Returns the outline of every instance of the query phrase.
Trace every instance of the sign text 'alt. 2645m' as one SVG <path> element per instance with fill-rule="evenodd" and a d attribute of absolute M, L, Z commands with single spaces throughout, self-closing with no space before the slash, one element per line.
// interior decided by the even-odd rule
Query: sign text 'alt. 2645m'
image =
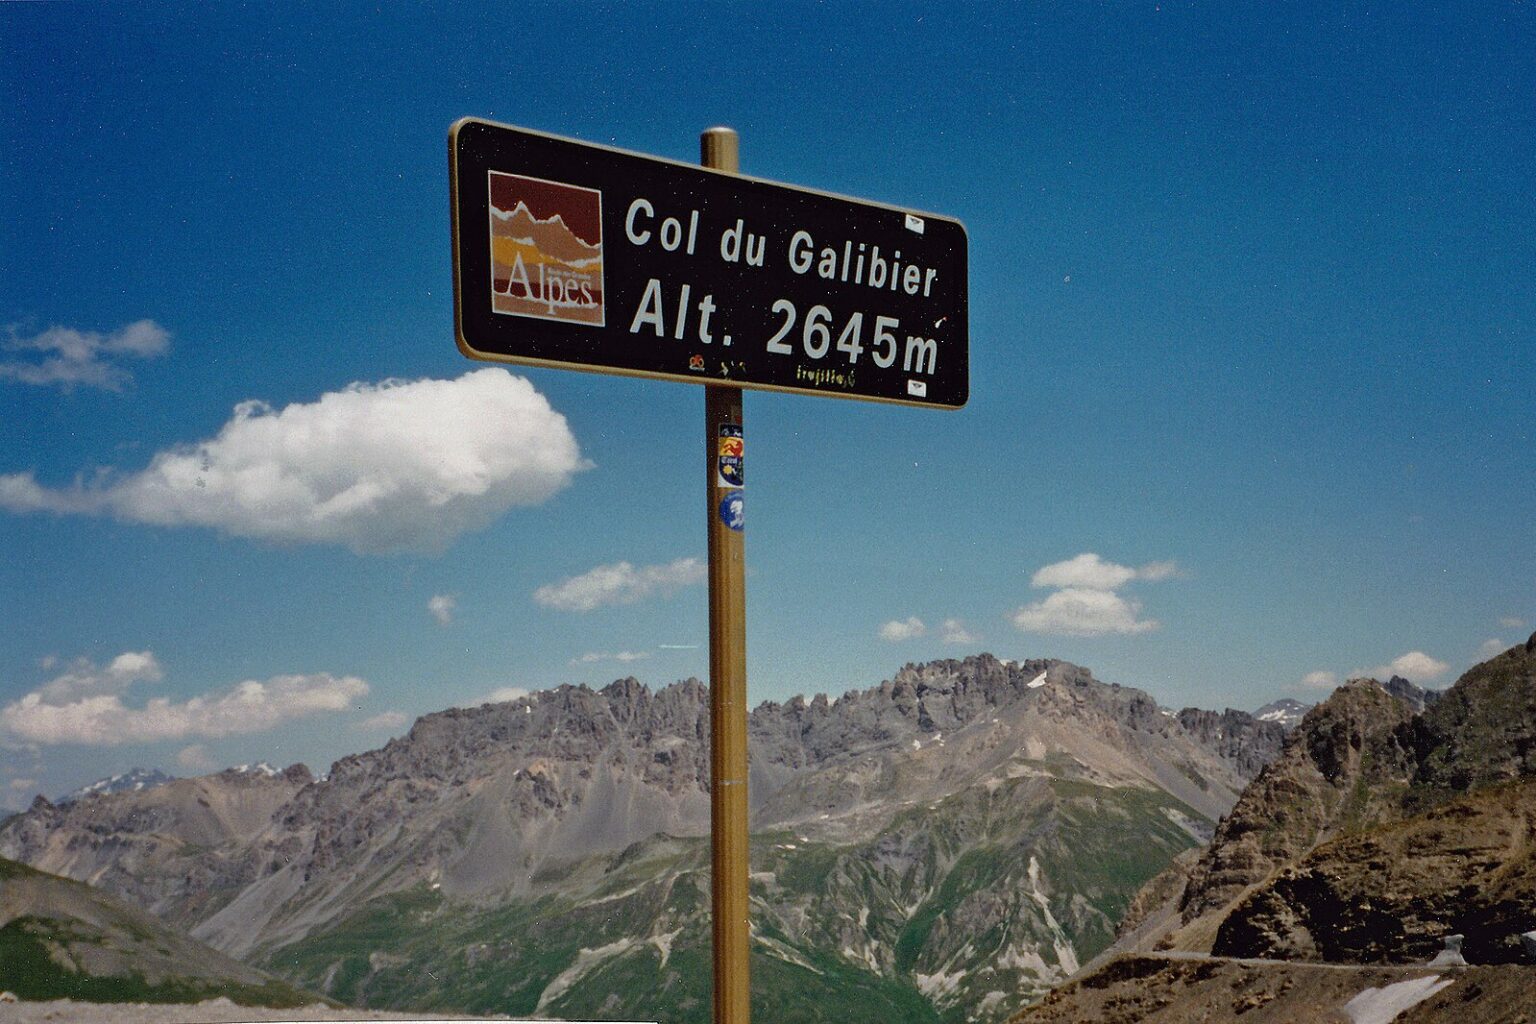
<path fill-rule="evenodd" d="M 454 225 L 456 318 L 460 348 L 471 357 L 626 374 L 955 408 L 968 398 L 967 237 L 958 221 L 676 163 L 474 120 L 456 123 L 450 137 Z"/>

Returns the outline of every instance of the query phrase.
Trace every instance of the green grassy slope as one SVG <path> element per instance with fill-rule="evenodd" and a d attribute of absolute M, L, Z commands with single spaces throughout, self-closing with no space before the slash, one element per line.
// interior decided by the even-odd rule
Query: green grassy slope
<path fill-rule="evenodd" d="M 760 1019 L 807 1021 L 876 1020 L 917 1024 L 1001 1019 L 1110 943 L 1117 920 L 1139 887 L 1194 841 L 1173 819 L 1199 817 L 1164 794 L 1035 776 L 966 791 L 934 804 L 903 810 L 870 841 L 837 847 L 782 830 L 753 836 L 753 1002 Z M 590 1019 L 663 1019 L 674 1024 L 706 1024 L 710 1017 L 708 841 L 658 836 L 618 854 L 590 858 L 541 875 L 536 892 L 462 903 L 425 886 L 371 901 L 333 927 L 266 955 L 264 968 L 345 1002 L 378 1007 Z"/>

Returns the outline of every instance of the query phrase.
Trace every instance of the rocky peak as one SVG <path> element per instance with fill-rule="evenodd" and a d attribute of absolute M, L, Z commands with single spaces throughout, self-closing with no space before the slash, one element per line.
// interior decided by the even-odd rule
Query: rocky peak
<path fill-rule="evenodd" d="M 1436 801 L 1436 794 L 1452 795 L 1485 785 L 1536 775 L 1536 633 L 1530 640 L 1468 670 L 1442 697 L 1426 710 L 1413 736 L 1419 759 L 1416 781 L 1422 789 L 1416 796 L 1420 805 Z"/>
<path fill-rule="evenodd" d="M 58 804 L 64 805 L 93 796 L 126 791 L 139 791 L 156 787 L 174 781 L 174 777 L 168 775 L 158 770 L 135 767 L 124 773 L 101 779 L 80 788 L 60 798 Z"/>
<path fill-rule="evenodd" d="M 1536 638 L 1468 670 L 1447 692 L 1437 695 L 1398 677 L 1384 685 L 1369 679 L 1353 679 L 1305 715 L 1278 758 L 1256 778 L 1218 828 L 1211 846 L 1192 872 L 1181 903 L 1184 922 L 1226 905 L 1238 892 L 1331 838 L 1405 819 L 1485 786 L 1536 776 Z"/>
<path fill-rule="evenodd" d="M 1254 717 L 1260 721 L 1275 722 L 1288 730 L 1297 726 L 1312 705 L 1290 698 L 1282 698 L 1264 705 L 1253 712 Z"/>
<path fill-rule="evenodd" d="M 1440 691 L 1422 688 L 1400 676 L 1394 675 L 1382 685 L 1386 692 L 1413 705 L 1417 711 L 1422 711 L 1428 706 L 1438 701 L 1441 695 Z"/>
<path fill-rule="evenodd" d="M 1381 806 L 1395 799 L 1407 786 L 1412 774 L 1412 757 L 1404 750 L 1399 730 L 1415 716 L 1412 704 L 1392 696 L 1375 680 L 1356 679 L 1338 688 L 1327 700 L 1311 709 L 1286 739 L 1278 758 L 1258 774 L 1217 829 L 1211 845 L 1193 870 L 1180 905 L 1185 922 L 1224 905 L 1246 887 L 1265 878 L 1279 866 L 1297 858 L 1339 830 L 1378 817 Z"/>
<path fill-rule="evenodd" d="M 1220 713 L 1196 708 L 1183 708 L 1175 717 L 1179 724 L 1205 746 L 1235 763 L 1245 778 L 1252 778 L 1279 754 L 1288 728 L 1281 721 L 1263 720 L 1246 712 L 1229 708 Z"/>
<path fill-rule="evenodd" d="M 1417 710 L 1413 702 L 1394 696 L 1374 679 L 1353 679 L 1338 688 L 1330 698 L 1307 713 L 1297 731 L 1307 758 L 1326 781 L 1337 786 L 1361 774 L 1363 760 L 1375 753 L 1378 763 L 1369 770 L 1386 769 L 1404 779 L 1412 772 L 1409 760 L 1398 746 L 1394 731 L 1409 720 Z"/>

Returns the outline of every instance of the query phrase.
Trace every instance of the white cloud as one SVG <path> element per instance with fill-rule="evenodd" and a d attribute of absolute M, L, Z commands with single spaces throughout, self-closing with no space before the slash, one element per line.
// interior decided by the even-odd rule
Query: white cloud
<path fill-rule="evenodd" d="M 30 473 L 0 475 L 0 507 L 11 511 L 114 516 L 130 523 L 211 527 L 231 535 L 282 543 L 335 543 L 361 553 L 440 550 L 461 534 L 485 527 L 512 507 L 540 504 L 568 485 L 574 474 L 588 467 L 564 418 L 528 381 L 499 368 L 486 368 L 453 379 L 356 385 L 278 410 L 258 401 L 242 402 L 215 438 L 157 453 L 145 470 L 126 475 L 112 474 L 58 489 L 40 486 Z"/>
<path fill-rule="evenodd" d="M 447 626 L 452 622 L 457 603 L 456 598 L 451 595 L 435 595 L 430 598 L 427 607 L 429 612 L 437 621 L 440 625 Z"/>
<path fill-rule="evenodd" d="M 1106 590 L 1068 586 L 1042 600 L 1022 607 L 1012 615 L 1013 624 L 1023 632 L 1088 637 L 1116 634 L 1138 634 L 1158 629 L 1160 624 L 1155 620 L 1140 618 L 1141 603 Z"/>
<path fill-rule="evenodd" d="M 567 611 L 588 612 L 603 606 L 633 603 L 654 594 L 665 595 L 687 586 L 703 582 L 706 577 L 706 566 L 698 558 L 679 558 L 667 564 L 637 567 L 626 561 L 597 567 L 558 583 L 538 587 L 533 596 L 535 601 L 543 606 Z"/>
<path fill-rule="evenodd" d="M 1450 666 L 1420 651 L 1409 651 L 1388 663 L 1369 670 L 1364 674 L 1380 680 L 1386 680 L 1395 675 L 1400 676 L 1418 684 L 1434 679 L 1448 670 Z"/>
<path fill-rule="evenodd" d="M 1500 617 L 1499 622 L 1501 627 L 1512 629 L 1523 629 L 1525 625 L 1525 621 L 1517 617 Z"/>
<path fill-rule="evenodd" d="M 888 621 L 880 627 L 879 634 L 883 639 L 892 642 L 899 642 L 923 636 L 926 632 L 926 625 L 919 618 L 912 616 L 903 621 L 899 620 Z"/>
<path fill-rule="evenodd" d="M 945 619 L 940 628 L 941 641 L 946 644 L 964 645 L 980 643 L 980 637 L 970 631 L 959 619 Z"/>
<path fill-rule="evenodd" d="M 40 687 L 38 691 L 46 702 L 56 704 L 64 703 L 77 698 L 124 693 L 132 684 L 140 682 L 159 682 L 163 677 L 163 670 L 151 651 L 121 653 L 102 669 L 87 659 L 76 659 L 64 673 Z M 53 665 L 57 659 L 48 659 Z"/>
<path fill-rule="evenodd" d="M 1180 576 L 1184 573 L 1175 561 L 1156 561 L 1137 568 L 1104 561 L 1096 553 L 1084 552 L 1070 559 L 1045 566 L 1035 572 L 1030 580 L 1033 587 L 1056 588 L 1056 592 L 1042 600 L 1020 607 L 1010 616 L 1014 625 L 1024 632 L 1088 637 L 1115 634 L 1127 635 L 1148 632 L 1160 627 L 1159 621 L 1141 618 L 1141 602 L 1115 593 L 1132 581 L 1158 582 Z"/>
<path fill-rule="evenodd" d="M 147 358 L 162 355 L 168 350 L 170 334 L 148 319 L 135 322 L 108 335 L 55 326 L 30 337 L 19 337 L 12 327 L 9 339 L 0 345 L 5 351 L 37 354 L 37 359 L 22 361 L 0 361 L 0 378 L 10 378 L 33 385 L 57 385 L 67 391 L 81 385 L 119 392 L 132 381 L 131 373 L 115 363 L 120 358 Z"/>
<path fill-rule="evenodd" d="M 1310 689 L 1324 689 L 1331 690 L 1337 688 L 1339 682 L 1336 674 L 1329 671 L 1319 670 L 1308 673 L 1301 681 L 1301 686 Z"/>
<path fill-rule="evenodd" d="M 9 781 L 9 787 L 12 791 L 19 792 L 25 792 L 34 789 L 37 785 L 37 780 L 29 778 L 16 778 Z"/>
<path fill-rule="evenodd" d="M 1035 572 L 1031 579 L 1032 586 L 1064 588 L 1074 587 L 1101 590 L 1116 590 L 1136 577 L 1136 569 L 1101 560 L 1097 553 L 1081 553 L 1069 560 L 1048 565 Z"/>
<path fill-rule="evenodd" d="M 401 711 L 392 710 L 377 714 L 355 724 L 354 728 L 360 731 L 380 731 L 393 732 L 399 730 L 410 721 L 410 717 Z"/>
<path fill-rule="evenodd" d="M 1096 553 L 1084 552 L 1071 559 L 1045 566 L 1034 573 L 1030 581 L 1034 587 L 1077 588 L 1114 591 L 1134 580 L 1153 582 L 1166 580 L 1180 575 L 1181 571 L 1176 562 L 1170 560 L 1149 563 L 1138 569 L 1102 560 Z"/>
<path fill-rule="evenodd" d="M 651 656 L 650 652 L 636 652 L 627 650 L 613 653 L 595 652 L 587 652 L 576 658 L 572 658 L 570 664 L 590 664 L 608 661 L 614 661 L 622 663 L 629 663 L 647 659 Z"/>
<path fill-rule="evenodd" d="M 1480 660 L 1486 660 L 1495 657 L 1503 652 L 1509 646 L 1503 641 L 1496 638 L 1489 638 L 1479 646 L 1477 655 Z"/>
<path fill-rule="evenodd" d="M 21 740 L 42 744 L 80 744 L 109 746 L 200 737 L 213 738 L 263 731 L 290 720 L 322 712 L 344 710 L 369 690 L 365 681 L 352 676 L 336 677 L 327 673 L 277 676 L 265 681 L 247 680 L 224 692 L 205 694 L 179 703 L 163 697 L 151 698 L 139 706 L 125 703 L 127 683 L 115 690 L 78 684 L 82 678 L 94 684 L 110 674 L 111 665 L 105 674 L 70 673 L 0 709 L 0 729 Z M 136 674 L 130 682 L 158 680 L 160 671 L 151 654 L 144 652 L 119 657 L 111 664 L 118 665 L 126 657 Z"/>
<path fill-rule="evenodd" d="M 194 744 L 184 748 L 177 753 L 176 758 L 178 765 L 185 769 L 196 772 L 211 772 L 217 767 L 217 763 L 208 748 L 201 744 Z"/>

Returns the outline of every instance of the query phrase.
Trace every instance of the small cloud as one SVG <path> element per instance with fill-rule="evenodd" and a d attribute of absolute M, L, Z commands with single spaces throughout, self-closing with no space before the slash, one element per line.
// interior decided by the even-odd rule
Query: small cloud
<path fill-rule="evenodd" d="M 483 528 L 514 507 L 541 504 L 568 485 L 575 474 L 588 467 L 565 420 L 530 383 L 499 368 L 486 368 L 451 380 L 387 381 L 377 384 L 358 383 L 309 403 L 295 403 L 278 410 L 256 399 L 240 403 L 214 438 L 161 450 L 142 471 L 125 474 L 110 472 L 57 489 L 40 485 L 30 472 L 0 476 L 0 508 L 21 514 L 102 515 L 137 524 L 208 527 L 226 534 L 278 543 L 338 543 L 358 553 L 441 550 L 462 534 Z"/>
<path fill-rule="evenodd" d="M 600 566 L 558 583 L 538 587 L 533 596 L 535 601 L 543 606 L 565 611 L 588 612 L 604 606 L 633 603 L 653 595 L 668 595 L 684 587 L 704 582 L 707 568 L 698 558 L 679 558 L 667 564 L 637 567 L 626 561 Z"/>
<path fill-rule="evenodd" d="M 1031 578 L 1031 584 L 1036 587 L 1061 588 L 1081 588 L 1113 591 L 1134 580 L 1157 582 L 1181 576 L 1182 571 L 1175 561 L 1169 560 L 1149 563 L 1138 569 L 1102 560 L 1096 553 L 1084 552 L 1066 561 L 1050 564 L 1036 571 Z"/>
<path fill-rule="evenodd" d="M 126 652 L 115 657 L 107 666 L 100 668 L 86 658 L 75 659 L 64 673 L 40 687 L 38 693 L 48 702 L 58 704 L 79 698 L 122 693 L 135 683 L 160 681 L 163 677 L 163 670 L 151 651 Z M 57 664 L 57 658 L 46 659 L 49 668 Z"/>
<path fill-rule="evenodd" d="M 926 627 L 920 618 L 913 616 L 903 621 L 899 620 L 888 621 L 880 627 L 879 634 L 884 640 L 891 642 L 899 642 L 923 636 L 926 632 Z"/>
<path fill-rule="evenodd" d="M 428 610 L 441 626 L 448 626 L 452 621 L 457 602 L 455 597 L 446 594 L 432 596 L 427 605 Z"/>
<path fill-rule="evenodd" d="M 940 637 L 942 642 L 946 644 L 963 645 L 976 644 L 981 642 L 980 637 L 969 630 L 960 620 L 951 618 L 944 620 L 940 627 Z"/>
<path fill-rule="evenodd" d="M 34 789 L 37 785 L 37 780 L 29 778 L 16 778 L 9 781 L 9 787 L 12 791 L 19 792 L 25 792 Z"/>
<path fill-rule="evenodd" d="M 1153 631 L 1160 627 L 1159 621 L 1141 618 L 1141 603 L 1107 590 L 1069 587 L 1052 594 L 1043 600 L 1021 607 L 1011 617 L 1013 624 L 1022 631 L 1042 634 L 1087 637 L 1110 635 L 1132 635 Z"/>
<path fill-rule="evenodd" d="M 1137 570 L 1136 579 L 1149 582 L 1158 582 L 1166 580 L 1183 578 L 1187 576 L 1187 572 L 1173 560 L 1146 563 Z"/>
<path fill-rule="evenodd" d="M 657 649 L 666 650 L 693 650 L 698 649 L 702 645 L 696 644 L 659 644 Z"/>
<path fill-rule="evenodd" d="M 1525 621 L 1517 617 L 1508 616 L 1499 618 L 1499 625 L 1504 628 L 1513 629 L 1523 629 L 1526 625 Z"/>
<path fill-rule="evenodd" d="M 614 653 L 594 652 L 588 652 L 570 660 L 570 665 L 589 664 L 612 661 L 622 663 L 629 663 L 647 659 L 651 657 L 650 652 L 619 651 Z"/>
<path fill-rule="evenodd" d="M 1420 685 L 1441 675 L 1449 669 L 1449 664 L 1438 660 L 1420 651 L 1410 651 L 1386 664 L 1375 667 L 1364 674 L 1380 680 L 1385 680 L 1393 676 L 1400 676 Z"/>
<path fill-rule="evenodd" d="M 375 715 L 355 724 L 354 728 L 360 731 L 375 731 L 394 732 L 409 723 L 410 719 L 404 712 L 390 710 Z"/>
<path fill-rule="evenodd" d="M 147 318 L 107 334 L 55 327 L 29 337 L 20 336 L 11 327 L 8 340 L 0 343 L 0 351 L 36 354 L 36 358 L 19 361 L 0 361 L 0 377 L 40 386 L 58 386 L 68 392 L 79 386 L 120 392 L 132 382 L 132 374 L 117 363 L 125 358 L 141 359 L 163 355 L 169 348 L 170 333 Z"/>
<path fill-rule="evenodd" d="M 178 765 L 188 770 L 196 772 L 211 772 L 217 767 L 217 763 L 206 746 L 201 744 L 195 744 L 186 747 L 177 753 L 176 758 Z"/>
<path fill-rule="evenodd" d="M 1504 652 L 1508 646 L 1504 641 L 1496 638 L 1491 638 L 1486 640 L 1479 646 L 1477 655 L 1480 660 L 1486 660 L 1495 657 Z"/>
<path fill-rule="evenodd" d="M 1301 686 L 1308 689 L 1331 690 L 1337 688 L 1339 681 L 1334 672 L 1320 670 L 1311 672 L 1304 676 L 1301 681 Z"/>

